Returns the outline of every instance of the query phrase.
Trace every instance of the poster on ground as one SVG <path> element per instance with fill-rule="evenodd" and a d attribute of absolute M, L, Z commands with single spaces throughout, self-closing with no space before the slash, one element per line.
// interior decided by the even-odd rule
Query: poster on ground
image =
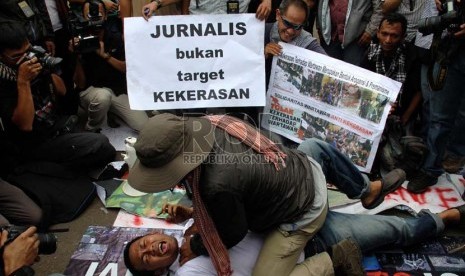
<path fill-rule="evenodd" d="M 131 109 L 142 110 L 216 107 L 265 106 L 264 44 L 264 22 L 256 19 L 254 14 L 224 14 L 217 15 L 155 16 L 146 21 L 141 17 L 125 18 L 125 44 L 128 92 Z"/>
<path fill-rule="evenodd" d="M 299 143 L 308 138 L 317 138 L 325 141 L 336 147 L 345 155 L 363 172 L 369 172 L 372 165 L 391 105 L 396 99 L 402 84 L 386 77 L 336 59 L 285 43 L 280 43 L 282 47 L 282 54 L 274 57 L 267 95 L 267 102 L 261 122 L 263 127 Z"/>
<path fill-rule="evenodd" d="M 85 232 L 65 271 L 63 275 L 72 276 L 92 276 L 96 275 L 107 276 L 127 276 L 132 275 L 127 269 L 124 263 L 123 252 L 125 245 L 134 238 L 151 233 L 163 233 L 175 237 L 180 245 L 183 234 L 183 230 L 165 229 L 137 228 L 123 227 L 99 226 L 89 226 Z"/>

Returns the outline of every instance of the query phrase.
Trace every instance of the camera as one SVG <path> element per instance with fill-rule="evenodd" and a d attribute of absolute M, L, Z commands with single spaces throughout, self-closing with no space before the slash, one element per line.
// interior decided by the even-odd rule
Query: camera
<path fill-rule="evenodd" d="M 75 43 L 73 43 L 74 47 L 74 51 L 78 53 L 87 53 L 92 52 L 100 48 L 99 38 L 94 34 L 102 29 L 105 21 L 100 11 L 100 5 L 104 5 L 100 1 L 92 0 L 88 1 L 89 5 L 89 10 L 88 19 L 84 18 L 83 14 L 77 11 L 72 11 L 69 17 L 68 22 L 69 29 Z"/>
<path fill-rule="evenodd" d="M 59 68 L 58 65 L 62 62 L 62 58 L 56 57 L 50 56 L 52 55 L 47 54 L 46 50 L 40 46 L 32 46 L 31 48 L 26 54 L 22 62 L 30 60 L 36 57 L 41 65 L 42 65 L 43 69 L 52 72 L 57 72 Z"/>
<path fill-rule="evenodd" d="M 442 14 L 435 16 L 419 20 L 418 25 L 418 30 L 424 35 L 428 35 L 436 32 L 440 32 L 447 28 L 451 34 L 459 30 L 461 24 L 465 23 L 465 1 L 455 3 L 455 0 L 447 0 L 442 3 Z"/>
<path fill-rule="evenodd" d="M 56 236 L 50 233 L 36 233 L 38 234 L 39 244 L 39 254 L 44 254 L 49 255 L 55 253 L 57 248 L 57 241 Z M 11 225 L 8 226 L 4 227 L 0 227 L 1 232 L 2 231 L 4 230 L 8 231 L 8 235 L 6 243 L 8 243 L 12 241 L 17 238 L 20 234 L 27 230 L 30 227 Z"/>

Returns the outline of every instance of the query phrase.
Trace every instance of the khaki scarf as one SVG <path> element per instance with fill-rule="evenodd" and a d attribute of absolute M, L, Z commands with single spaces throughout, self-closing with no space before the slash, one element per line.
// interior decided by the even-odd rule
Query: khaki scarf
<path fill-rule="evenodd" d="M 200 196 L 200 190 L 199 186 L 201 171 L 200 166 L 194 170 L 193 181 L 193 189 L 194 219 L 197 223 L 198 229 L 204 245 L 207 250 L 215 268 L 219 276 L 227 276 L 232 275 L 232 271 L 228 252 L 220 237 L 210 216 Z M 243 121 L 231 116 L 223 115 L 214 115 L 205 117 L 215 126 L 224 130 L 229 134 L 235 137 L 259 153 L 264 154 L 267 161 L 273 163 L 276 169 L 280 169 L 279 163 L 285 168 L 285 160 L 286 154 L 279 149 L 274 143 L 251 126 Z"/>

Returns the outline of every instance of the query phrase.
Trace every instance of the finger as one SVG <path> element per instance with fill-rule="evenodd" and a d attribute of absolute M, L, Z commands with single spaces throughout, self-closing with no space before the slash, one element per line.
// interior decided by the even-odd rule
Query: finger
<path fill-rule="evenodd" d="M 170 214 L 174 217 L 178 216 L 177 215 L 178 205 L 173 205 L 175 206 L 171 206 L 171 212 Z"/>
<path fill-rule="evenodd" d="M 36 234 L 37 228 L 34 226 L 32 226 L 27 229 L 27 230 L 20 234 L 20 236 L 26 237 L 30 237 L 34 236 L 35 232 Z"/>
<path fill-rule="evenodd" d="M 6 242 L 8 234 L 8 233 L 5 229 L 4 231 L 3 229 L 0 241 L 0 246 L 4 246 L 2 245 Z"/>
<path fill-rule="evenodd" d="M 158 215 L 160 215 L 166 213 L 167 213 L 168 209 L 168 204 L 164 203 L 166 204 L 163 204 L 161 210 Z"/>
<path fill-rule="evenodd" d="M 38 238 L 39 237 L 37 237 L 33 244 L 33 248 L 36 250 L 37 254 L 38 254 L 40 242 Z"/>

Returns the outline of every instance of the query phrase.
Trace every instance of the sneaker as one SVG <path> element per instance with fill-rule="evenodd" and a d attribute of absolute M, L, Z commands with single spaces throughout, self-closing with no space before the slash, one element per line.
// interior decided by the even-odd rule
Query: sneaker
<path fill-rule="evenodd" d="M 457 173 L 464 167 L 465 163 L 465 157 L 462 157 L 451 154 L 447 154 L 445 159 L 443 160 L 442 165 L 445 171 L 447 171 L 449 173 Z"/>
<path fill-rule="evenodd" d="M 364 275 L 364 270 L 362 264 L 362 255 L 361 251 L 359 247 L 355 241 L 351 239 L 345 239 L 340 242 L 332 246 L 331 245 L 332 253 L 332 259 L 335 275 L 339 275 L 356 276 Z"/>
<path fill-rule="evenodd" d="M 423 170 L 419 170 L 415 176 L 410 180 L 407 186 L 407 190 L 411 192 L 416 194 L 423 193 L 428 187 L 436 184 L 438 180 L 438 177 L 431 174 Z"/>

